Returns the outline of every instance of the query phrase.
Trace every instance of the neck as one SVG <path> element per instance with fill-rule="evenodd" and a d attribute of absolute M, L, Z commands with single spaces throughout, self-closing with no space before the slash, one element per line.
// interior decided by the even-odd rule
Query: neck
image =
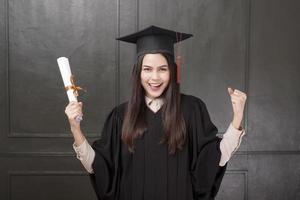
<path fill-rule="evenodd" d="M 153 100 L 158 100 L 163 99 L 161 96 L 157 97 L 152 98 L 154 97 L 150 97 L 146 95 L 145 96 L 147 99 L 152 101 Z"/>
<path fill-rule="evenodd" d="M 163 101 L 163 97 L 161 97 L 161 96 L 156 98 L 152 98 L 146 95 L 145 94 L 145 99 L 147 104 L 154 101 L 156 102 L 160 102 L 162 105 Z"/>

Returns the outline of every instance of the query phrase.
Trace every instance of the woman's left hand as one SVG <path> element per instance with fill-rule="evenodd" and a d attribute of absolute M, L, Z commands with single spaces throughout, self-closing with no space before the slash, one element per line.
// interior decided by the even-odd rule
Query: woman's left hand
<path fill-rule="evenodd" d="M 241 91 L 237 90 L 238 89 L 233 89 L 229 87 L 228 90 L 229 96 L 230 94 L 233 110 L 234 115 L 233 119 L 233 123 L 232 121 L 234 127 L 238 129 L 239 128 L 243 118 L 243 114 L 246 100 L 247 99 L 247 95 Z"/>

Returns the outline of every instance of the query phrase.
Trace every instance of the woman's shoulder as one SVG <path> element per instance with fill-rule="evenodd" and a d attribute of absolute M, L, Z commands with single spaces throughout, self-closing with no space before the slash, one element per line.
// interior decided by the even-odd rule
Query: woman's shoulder
<path fill-rule="evenodd" d="M 193 95 L 181 93 L 181 99 L 182 105 L 186 108 L 191 108 L 191 109 L 195 107 L 196 106 L 205 106 L 205 104 L 203 100 L 199 97 Z"/>
<path fill-rule="evenodd" d="M 123 119 L 123 117 L 124 117 L 128 102 L 128 101 L 124 102 L 123 102 L 118 105 L 114 106 L 112 110 L 111 109 L 111 113 L 121 119 Z"/>

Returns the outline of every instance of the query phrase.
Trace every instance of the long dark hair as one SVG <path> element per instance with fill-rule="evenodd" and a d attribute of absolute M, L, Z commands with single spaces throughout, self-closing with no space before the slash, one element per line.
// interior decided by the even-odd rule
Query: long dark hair
<path fill-rule="evenodd" d="M 180 85 L 178 84 L 176 79 L 177 75 L 177 66 L 174 61 L 173 57 L 166 53 L 161 53 L 167 60 L 170 73 L 170 77 L 168 85 L 161 96 L 164 98 L 164 103 L 162 108 L 162 114 L 164 133 L 160 142 L 161 143 L 168 143 L 168 149 L 170 154 L 174 154 L 178 148 L 180 150 L 182 149 L 186 139 L 186 128 L 184 119 L 181 110 L 180 103 L 181 99 L 180 90 Z M 141 83 L 141 78 L 142 62 L 145 54 L 138 57 L 132 71 L 131 95 L 129 99 L 125 116 L 122 128 L 122 140 L 127 147 L 130 152 L 134 153 L 134 140 L 137 138 L 142 136 L 147 127 L 145 119 L 146 110 L 145 95 L 145 91 Z"/>

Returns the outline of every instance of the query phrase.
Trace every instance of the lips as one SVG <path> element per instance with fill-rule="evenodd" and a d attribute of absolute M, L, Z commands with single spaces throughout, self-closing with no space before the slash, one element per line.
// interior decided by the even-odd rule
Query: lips
<path fill-rule="evenodd" d="M 159 86 L 163 83 L 149 83 L 150 86 L 156 86 L 154 87 Z"/>
<path fill-rule="evenodd" d="M 151 83 L 148 84 L 152 90 L 158 90 L 162 84 L 163 83 L 157 84 L 149 84 Z"/>

